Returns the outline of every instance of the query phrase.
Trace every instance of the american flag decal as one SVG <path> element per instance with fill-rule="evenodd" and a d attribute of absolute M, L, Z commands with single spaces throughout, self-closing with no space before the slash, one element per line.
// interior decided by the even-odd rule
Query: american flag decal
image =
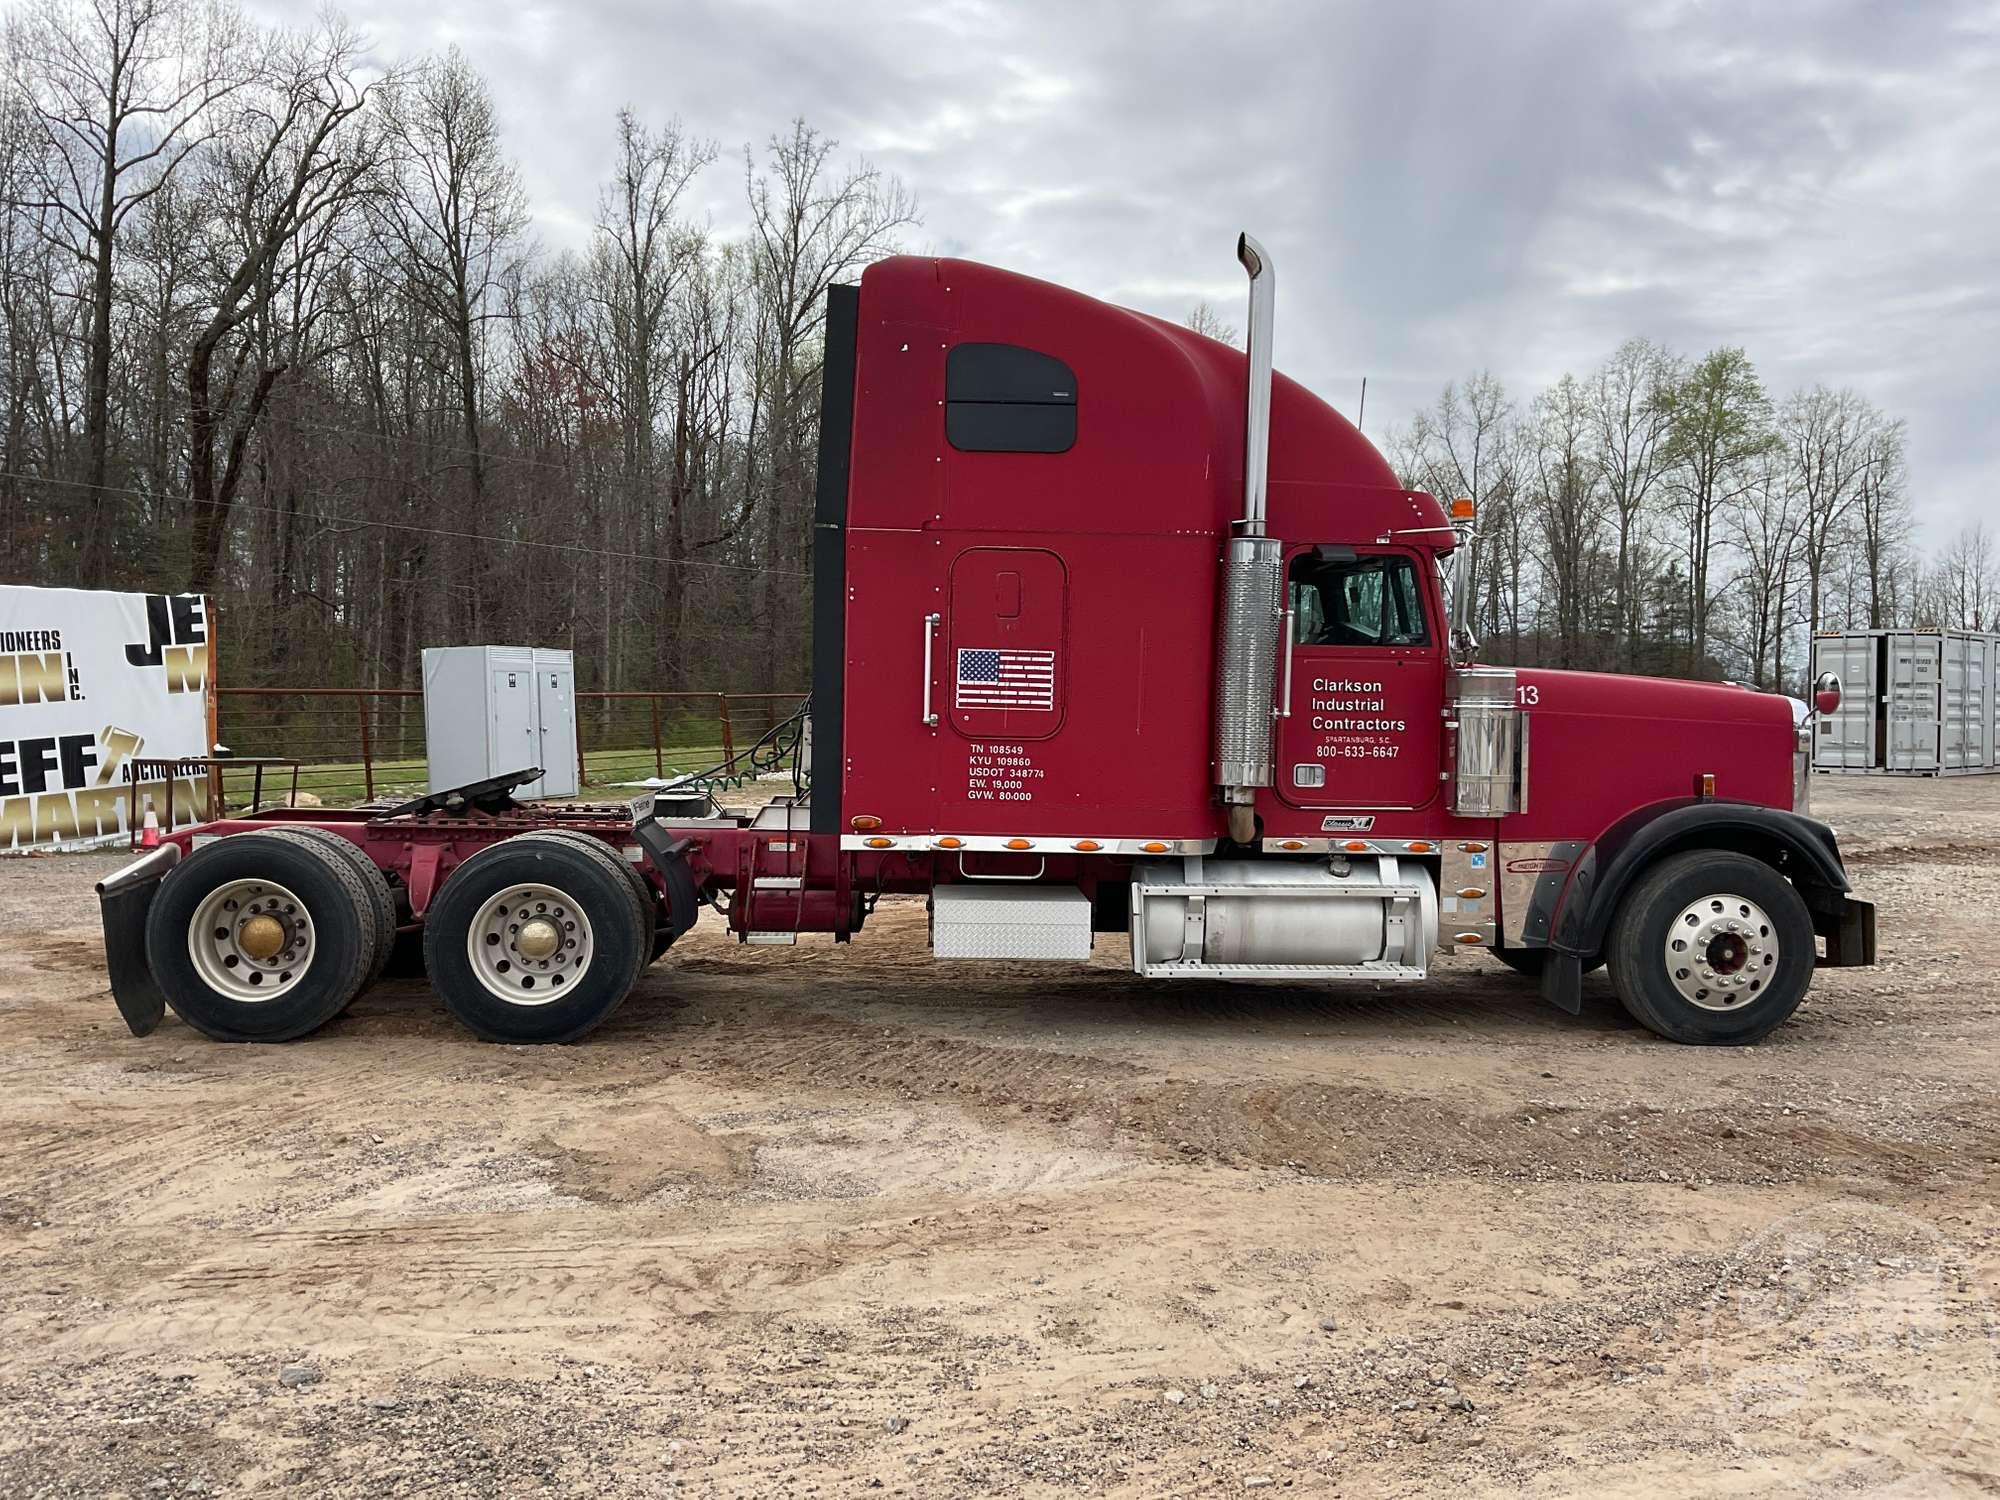
<path fill-rule="evenodd" d="M 957 651 L 955 706 L 960 709 L 984 709 L 1054 711 L 1054 652 L 990 648 L 962 648 Z"/>

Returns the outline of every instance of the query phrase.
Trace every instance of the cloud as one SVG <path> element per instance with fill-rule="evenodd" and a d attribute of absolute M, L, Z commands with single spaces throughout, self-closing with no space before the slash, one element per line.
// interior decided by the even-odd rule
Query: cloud
<path fill-rule="evenodd" d="M 2000 474 L 2000 5 L 1940 0 L 1920 4 L 1478 3 L 1047 4 L 952 0 L 916 7 L 877 0 L 568 0 L 561 5 L 366 0 L 348 12 L 391 55 L 458 43 L 491 79 L 549 244 L 587 236 L 618 106 L 683 121 L 724 148 L 699 200 L 720 230 L 741 224 L 741 155 L 799 113 L 914 187 L 924 210 L 916 247 L 1003 264 L 1177 319 L 1205 299 L 1232 318 L 1243 287 L 1231 255 L 1235 231 L 1249 226 L 1272 251 L 1279 275 L 1278 363 L 1351 412 L 1362 374 L 1370 376 L 1369 428 L 1402 419 L 1448 379 L 1489 367 L 1524 396 L 1565 370 L 1587 370 L 1629 334 L 1646 334 L 1690 352 L 1740 342 L 1776 391 L 1817 381 L 1851 385 L 1910 422 L 1912 491 L 1933 541 L 1991 509 Z M 306 19 L 306 4 L 279 0 L 288 19 Z"/>

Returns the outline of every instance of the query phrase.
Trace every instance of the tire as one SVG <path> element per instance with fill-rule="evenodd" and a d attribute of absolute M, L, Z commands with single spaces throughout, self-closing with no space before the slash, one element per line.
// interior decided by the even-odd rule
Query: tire
<path fill-rule="evenodd" d="M 648 925 L 647 950 L 649 955 L 642 967 L 657 961 L 666 951 L 673 938 L 667 924 L 659 921 L 658 899 L 652 886 L 630 861 L 623 858 L 605 841 L 593 835 L 575 830 L 546 830 L 545 836 L 581 842 L 587 846 L 601 849 L 612 855 L 626 875 L 645 912 Z"/>
<path fill-rule="evenodd" d="M 1492 948 L 1487 950 L 1493 958 L 1517 974 L 1537 980 L 1543 971 L 1546 949 L 1517 947 L 1513 948 Z M 1582 973 L 1589 974 L 1604 966 L 1606 959 L 1601 955 L 1583 961 Z"/>
<path fill-rule="evenodd" d="M 395 898 L 382 871 L 353 841 L 326 830 L 313 827 L 300 827 L 286 831 L 318 841 L 353 868 L 369 894 L 378 932 L 376 948 L 358 994 L 373 986 L 382 976 L 396 942 L 398 923 Z"/>
<path fill-rule="evenodd" d="M 293 830 L 275 829 L 227 836 L 188 855 L 162 883 L 146 919 L 147 961 L 171 1008 L 188 1024 L 214 1040 L 280 1042 L 306 1035 L 336 1016 L 361 989 L 378 948 L 377 907 L 354 867 L 317 839 Z M 281 948 L 266 952 L 273 927 Z"/>
<path fill-rule="evenodd" d="M 537 832 L 515 836 L 481 851 L 454 870 L 430 905 L 424 925 L 424 960 L 431 982 L 452 1014 L 483 1040 L 508 1043 L 557 1043 L 575 1040 L 600 1024 L 622 1003 L 646 962 L 652 938 L 650 915 L 617 856 L 596 839 L 587 844 L 563 833 Z M 543 956 L 529 942 L 558 945 Z"/>
<path fill-rule="evenodd" d="M 1612 927 L 1608 948 L 1612 981 L 1621 1001 L 1636 1020 L 1663 1037 L 1686 1044 L 1741 1045 L 1761 1039 L 1790 1017 L 1804 998 L 1815 967 L 1814 934 L 1806 905 L 1792 884 L 1764 863 L 1739 853 L 1703 850 L 1672 855 L 1644 874 L 1622 902 Z"/>

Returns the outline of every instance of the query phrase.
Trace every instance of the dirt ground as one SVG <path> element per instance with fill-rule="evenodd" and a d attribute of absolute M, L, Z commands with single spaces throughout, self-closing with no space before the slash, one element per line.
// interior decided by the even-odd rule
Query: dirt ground
<path fill-rule="evenodd" d="M 1581 1019 L 1555 1014 L 1490 958 L 1459 954 L 1422 990 L 1141 985 L 1114 938 L 1088 969 L 932 965 L 919 906 L 890 907 L 849 947 L 742 948 L 704 927 L 653 969 L 607 1029 L 570 1048 L 494 1048 L 459 1030 L 421 983 L 385 983 L 310 1040 L 279 1047 L 213 1045 L 176 1022 L 134 1040 L 105 993 L 90 887 L 110 856 L 0 863 L 0 1494 L 1183 1495 L 1269 1490 L 1346 1495 L 1990 1495 L 2000 1490 L 2000 1210 L 1991 880 L 2000 880 L 2000 778 L 1938 782 L 1820 779 L 1814 791 L 1881 912 L 1882 966 L 1823 974 L 1794 1022 L 1754 1049 L 1684 1050 L 1638 1030 L 1595 977 Z"/>

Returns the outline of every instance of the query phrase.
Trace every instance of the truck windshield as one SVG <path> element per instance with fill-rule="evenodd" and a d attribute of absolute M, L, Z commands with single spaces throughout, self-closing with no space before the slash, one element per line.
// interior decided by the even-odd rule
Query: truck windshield
<path fill-rule="evenodd" d="M 1387 554 L 1337 560 L 1324 559 L 1310 552 L 1295 557 L 1290 570 L 1290 601 L 1294 619 L 1294 644 L 1301 646 L 1363 646 L 1408 647 L 1430 644 L 1414 563 L 1404 554 Z"/>

